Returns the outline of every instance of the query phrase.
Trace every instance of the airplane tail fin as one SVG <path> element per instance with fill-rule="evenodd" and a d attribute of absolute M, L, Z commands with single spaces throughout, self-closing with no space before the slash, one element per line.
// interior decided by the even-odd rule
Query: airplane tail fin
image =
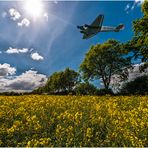
<path fill-rule="evenodd" d="M 115 28 L 115 32 L 119 32 L 119 31 L 124 29 L 124 26 L 125 25 L 121 24 L 119 25 Z"/>

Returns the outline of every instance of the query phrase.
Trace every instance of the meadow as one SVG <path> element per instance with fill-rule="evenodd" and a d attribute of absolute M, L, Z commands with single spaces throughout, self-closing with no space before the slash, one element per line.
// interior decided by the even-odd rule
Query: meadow
<path fill-rule="evenodd" d="M 86 147 L 95 147 L 110 146 L 117 147 L 121 146 L 132 147 L 139 147 L 148 146 L 148 96 L 58 96 L 36 95 L 28 95 L 24 96 L 0 96 L 0 147 L 9 146 L 17 146 L 38 147 L 42 146 L 57 147 L 73 147 L 73 146 L 77 147 L 81 146 Z"/>

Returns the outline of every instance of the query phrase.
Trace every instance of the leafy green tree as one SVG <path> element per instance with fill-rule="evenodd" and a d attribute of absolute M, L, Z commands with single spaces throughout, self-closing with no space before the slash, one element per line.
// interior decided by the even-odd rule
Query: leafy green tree
<path fill-rule="evenodd" d="M 142 95 L 147 94 L 148 94 L 148 75 L 143 75 L 145 76 L 138 77 L 134 80 L 130 82 L 125 83 L 121 90 L 121 93 L 124 94 L 144 94 Z"/>
<path fill-rule="evenodd" d="M 123 51 L 122 45 L 117 41 L 115 40 L 108 40 L 108 41 L 102 44 L 98 44 L 94 46 L 92 46 L 86 55 L 84 60 L 80 66 L 80 71 L 82 71 L 82 74 L 85 80 L 90 80 L 88 79 L 94 80 L 94 79 L 98 80 L 102 79 L 105 89 L 109 89 L 109 87 L 112 75 L 117 74 L 122 76 L 127 76 L 127 72 L 125 69 L 126 66 L 130 65 L 130 59 L 127 58 L 123 55 L 125 54 Z M 124 72 L 123 70 L 124 68 Z"/>
<path fill-rule="evenodd" d="M 50 91 L 50 92 L 54 93 L 58 93 L 62 91 L 63 91 L 64 87 L 63 89 L 63 83 L 62 85 L 63 79 L 63 72 L 57 72 L 53 73 L 48 79 L 48 81 L 47 84 L 44 86 L 47 87 L 48 87 Z"/>
<path fill-rule="evenodd" d="M 79 83 L 79 73 L 75 72 L 75 71 L 68 68 L 67 67 L 63 73 L 63 78 L 64 76 L 63 82 L 64 80 L 63 84 L 64 88 L 67 92 L 72 92 L 73 91 L 75 86 Z"/>
<path fill-rule="evenodd" d="M 45 86 L 46 90 L 48 90 L 52 93 L 68 93 L 73 92 L 74 88 L 79 81 L 79 74 L 73 70 L 72 70 L 68 68 L 66 68 L 65 70 L 66 71 L 56 72 L 49 77 L 47 82 Z"/>
<path fill-rule="evenodd" d="M 126 44 L 125 46 L 131 51 L 134 52 L 134 58 L 141 58 L 142 62 L 147 61 L 148 63 L 148 1 L 146 0 L 145 0 L 142 6 L 143 16 L 143 17 L 138 19 L 134 21 L 133 20 L 133 25 L 134 35 L 133 39 L 127 43 Z"/>
<path fill-rule="evenodd" d="M 97 91 L 97 89 L 94 85 L 89 83 L 90 82 L 84 82 L 86 83 L 82 83 L 78 84 L 76 88 L 75 89 L 76 94 L 79 95 L 96 95 Z"/>

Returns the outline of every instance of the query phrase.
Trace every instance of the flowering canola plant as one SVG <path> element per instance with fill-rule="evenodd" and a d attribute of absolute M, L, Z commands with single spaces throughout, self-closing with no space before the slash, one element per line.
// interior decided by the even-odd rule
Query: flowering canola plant
<path fill-rule="evenodd" d="M 58 96 L 36 95 L 30 95 L 26 96 L 0 96 L 0 146 L 5 147 L 9 146 L 14 147 L 18 146 L 19 147 L 39 147 L 43 146 L 54 147 L 101 147 L 105 146 L 122 147 L 144 147 L 148 146 L 148 96 L 100 96 Z"/>

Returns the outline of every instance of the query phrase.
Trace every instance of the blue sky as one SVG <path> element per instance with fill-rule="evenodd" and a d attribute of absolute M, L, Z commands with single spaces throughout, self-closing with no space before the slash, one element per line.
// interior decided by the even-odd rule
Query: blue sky
<path fill-rule="evenodd" d="M 79 66 L 83 60 L 86 53 L 91 45 L 104 42 L 111 38 L 116 39 L 122 42 L 125 42 L 131 39 L 133 35 L 132 26 L 132 21 L 142 16 L 140 2 L 138 0 L 134 1 L 83 1 L 79 2 L 79 1 L 72 2 L 68 1 L 62 2 L 58 1 L 46 2 L 42 2 L 42 10 L 38 16 L 32 16 L 31 11 L 37 11 L 34 7 L 30 7 L 31 13 L 28 13 L 29 10 L 25 8 L 26 6 L 25 2 L 13 2 L 0 1 L 0 91 L 17 90 L 31 90 L 45 83 L 47 79 L 47 76 L 51 75 L 54 72 L 63 70 L 68 67 L 77 71 L 79 70 Z M 117 33 L 113 32 L 107 33 L 100 33 L 94 37 L 87 40 L 82 40 L 82 35 L 76 27 L 78 25 L 89 24 L 100 14 L 104 14 L 105 18 L 104 19 L 103 25 L 116 26 L 121 23 L 125 24 L 125 29 Z"/>

